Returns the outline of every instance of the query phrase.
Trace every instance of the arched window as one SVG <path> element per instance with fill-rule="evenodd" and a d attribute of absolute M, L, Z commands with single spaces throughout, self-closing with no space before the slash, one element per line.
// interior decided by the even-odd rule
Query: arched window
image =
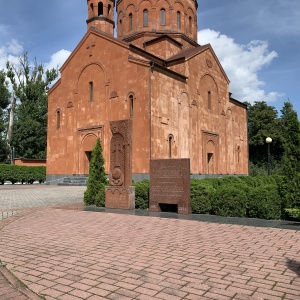
<path fill-rule="evenodd" d="M 161 9 L 160 12 L 160 25 L 164 26 L 166 23 L 166 19 L 165 21 L 166 16 L 165 9 Z"/>
<path fill-rule="evenodd" d="M 57 129 L 59 129 L 61 124 L 61 112 L 62 111 L 58 110 L 56 112 Z"/>
<path fill-rule="evenodd" d="M 143 26 L 148 26 L 148 11 L 146 8 L 143 12 Z"/>
<path fill-rule="evenodd" d="M 103 14 L 103 4 L 104 3 L 100 2 L 98 4 L 98 16 L 102 16 Z"/>
<path fill-rule="evenodd" d="M 190 15 L 189 20 L 189 33 L 192 33 L 192 18 Z"/>
<path fill-rule="evenodd" d="M 181 14 L 178 10 L 177 13 L 177 28 L 181 28 Z"/>
<path fill-rule="evenodd" d="M 174 139 L 172 134 L 170 134 L 168 138 L 168 148 L 169 152 L 168 150 L 169 154 L 169 158 L 172 158 L 172 149 L 173 139 Z"/>
<path fill-rule="evenodd" d="M 93 101 L 93 81 L 90 81 L 89 84 L 89 100 L 90 102 Z"/>
<path fill-rule="evenodd" d="M 111 6 L 109 3 L 108 8 L 108 12 L 107 16 L 109 17 L 110 16 Z"/>
<path fill-rule="evenodd" d="M 132 28 L 133 16 L 131 12 L 129 15 L 129 30 L 132 30 Z"/>
<path fill-rule="evenodd" d="M 211 109 L 211 91 L 208 91 L 208 96 L 207 100 L 208 102 L 207 101 L 208 105 L 208 109 Z"/>
<path fill-rule="evenodd" d="M 134 99 L 133 95 L 130 95 L 129 98 L 130 112 L 130 118 L 132 118 L 134 113 Z"/>

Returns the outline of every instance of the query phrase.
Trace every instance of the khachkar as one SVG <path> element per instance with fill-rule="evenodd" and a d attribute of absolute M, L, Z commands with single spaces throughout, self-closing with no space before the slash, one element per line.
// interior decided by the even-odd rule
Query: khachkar
<path fill-rule="evenodd" d="M 110 145 L 110 165 L 109 186 L 106 187 L 105 191 L 106 195 L 105 206 L 106 208 L 133 209 L 135 208 L 135 187 L 132 186 L 132 120 L 128 120 L 114 121 L 110 122 L 110 127 L 112 134 Z"/>

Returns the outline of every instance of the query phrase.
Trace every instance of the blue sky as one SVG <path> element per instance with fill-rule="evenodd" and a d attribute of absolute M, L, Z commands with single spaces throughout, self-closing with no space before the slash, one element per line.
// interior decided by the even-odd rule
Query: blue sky
<path fill-rule="evenodd" d="M 264 100 L 275 107 L 279 112 L 283 105 L 283 102 L 289 99 L 300 117 L 300 95 L 299 91 L 300 65 L 300 0 L 198 0 L 198 44 L 211 43 L 225 70 L 231 82 L 230 89 L 236 99 L 249 102 Z M 16 0 L 2 1 L 0 13 L 0 69 L 4 68 L 7 58 L 16 62 L 16 56 L 26 50 L 31 60 L 35 57 L 49 67 L 61 65 L 86 32 L 86 25 L 87 11 L 86 0 L 58 0 L 44 1 L 28 0 L 24 1 Z"/>

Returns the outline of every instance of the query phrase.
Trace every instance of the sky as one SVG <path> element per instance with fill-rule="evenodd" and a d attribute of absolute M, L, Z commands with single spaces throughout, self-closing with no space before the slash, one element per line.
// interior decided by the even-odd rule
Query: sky
<path fill-rule="evenodd" d="M 290 101 L 300 117 L 300 0 L 198 0 L 198 43 L 202 45 L 210 42 L 230 80 L 230 90 L 234 98 L 242 102 L 265 101 L 276 108 L 279 114 L 285 101 Z M 86 0 L 56 0 L 44 1 L 28 0 L 24 1 L 16 0 L 5 1 L 0 0 L 0 69 L 4 69 L 7 59 L 13 62 L 17 62 L 17 56 L 28 50 L 29 60 L 36 59 L 44 64 L 46 68 L 61 66 L 77 45 L 86 32 L 87 7 Z"/>

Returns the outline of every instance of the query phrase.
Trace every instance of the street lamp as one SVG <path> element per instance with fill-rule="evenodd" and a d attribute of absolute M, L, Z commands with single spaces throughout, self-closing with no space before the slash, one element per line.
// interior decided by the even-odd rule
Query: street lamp
<path fill-rule="evenodd" d="M 272 143 L 272 139 L 271 137 L 267 137 L 266 140 L 265 140 L 268 145 L 268 175 L 270 175 L 270 144 Z"/>

